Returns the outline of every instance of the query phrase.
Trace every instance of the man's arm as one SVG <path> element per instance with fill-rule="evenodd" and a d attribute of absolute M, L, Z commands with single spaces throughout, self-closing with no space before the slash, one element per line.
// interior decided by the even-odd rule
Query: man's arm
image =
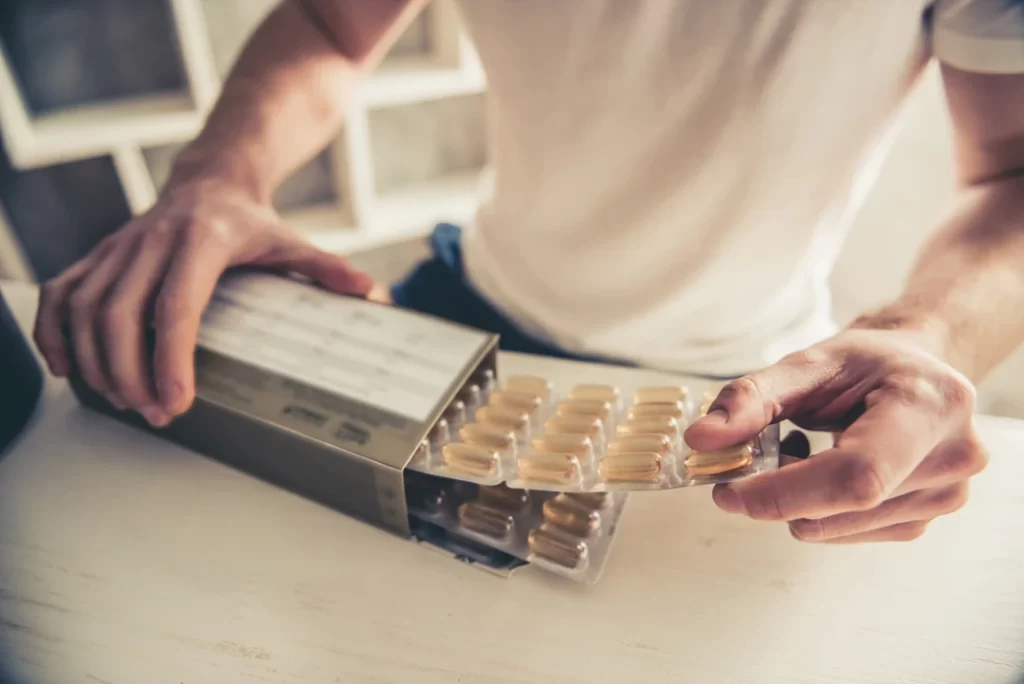
<path fill-rule="evenodd" d="M 928 347 L 973 380 L 977 381 L 1024 341 L 1024 75 L 977 74 L 945 66 L 942 73 L 953 126 L 960 187 L 949 215 L 921 252 L 900 298 L 878 311 L 859 318 L 852 327 L 917 330 Z"/>
<path fill-rule="evenodd" d="M 286 0 L 257 28 L 228 77 L 219 100 L 199 137 L 178 157 L 169 183 L 171 187 L 195 178 L 215 177 L 220 181 L 230 181 L 260 201 L 267 201 L 280 182 L 325 146 L 341 125 L 346 107 L 360 81 L 378 64 L 384 53 L 429 0 Z"/>
<path fill-rule="evenodd" d="M 34 337 L 53 374 L 63 377 L 73 370 L 115 407 L 137 411 L 155 425 L 163 425 L 189 408 L 194 398 L 194 352 L 201 316 L 224 269 L 247 264 L 295 271 L 337 292 L 367 296 L 373 279 L 355 270 L 340 256 L 317 249 L 285 226 L 269 201 L 278 183 L 322 148 L 342 123 L 347 103 L 360 79 L 368 73 L 427 0 L 286 0 L 263 22 L 244 50 L 201 134 L 177 158 L 169 181 L 154 207 L 104 240 L 85 257 L 42 287 Z M 145 331 L 154 323 L 157 338 L 152 356 L 147 350 Z"/>
<path fill-rule="evenodd" d="M 974 389 L 970 380 L 980 378 L 1024 340 L 1024 75 L 982 75 L 945 67 L 943 72 L 955 134 L 960 185 L 951 212 L 919 256 L 901 298 L 878 311 L 860 318 L 847 330 L 763 370 L 730 383 L 714 401 L 708 415 L 687 429 L 686 440 L 694 449 L 713 449 L 748 440 L 769 423 L 790 419 L 803 427 L 834 432 L 834 447 L 785 468 L 715 488 L 713 496 L 720 509 L 762 520 L 787 520 L 792 534 L 803 541 L 838 543 L 913 540 L 922 534 L 933 519 L 961 508 L 967 500 L 970 478 L 984 467 L 988 458 L 974 428 Z M 806 438 L 802 446 L 783 444 L 807 457 Z"/>

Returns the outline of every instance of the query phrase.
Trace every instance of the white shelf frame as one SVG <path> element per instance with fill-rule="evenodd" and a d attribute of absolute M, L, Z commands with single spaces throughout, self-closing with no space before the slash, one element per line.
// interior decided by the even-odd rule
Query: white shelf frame
<path fill-rule="evenodd" d="M 377 196 L 368 122 L 370 110 L 482 92 L 486 86 L 484 75 L 470 42 L 462 29 L 453 0 L 433 0 L 429 17 L 432 51 L 422 57 L 388 60 L 372 75 L 352 103 L 343 133 L 330 146 L 333 175 L 341 201 L 338 205 L 303 208 L 285 215 L 322 247 L 344 251 L 367 248 L 427 231 L 432 207 L 451 208 L 461 215 L 467 203 L 467 189 L 477 185 L 471 174 L 459 174 Z M 74 107 L 41 116 L 32 116 L 4 48 L 0 43 L 0 134 L 14 167 L 23 170 L 110 154 L 130 210 L 139 215 L 155 203 L 158 194 L 142 153 L 145 148 L 188 141 L 197 135 L 221 88 L 201 0 L 168 0 L 188 85 L 188 93 L 157 94 Z"/>

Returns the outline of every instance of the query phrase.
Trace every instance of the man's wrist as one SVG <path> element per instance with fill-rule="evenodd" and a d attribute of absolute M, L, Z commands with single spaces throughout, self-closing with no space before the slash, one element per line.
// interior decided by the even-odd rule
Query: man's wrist
<path fill-rule="evenodd" d="M 966 335 L 956 334 L 956 328 L 943 316 L 909 305 L 901 300 L 890 305 L 862 315 L 849 324 L 848 328 L 856 330 L 873 330 L 893 332 L 930 354 L 951 365 L 970 377 L 974 374 L 968 362 L 971 357 L 962 347 L 966 342 Z"/>
<path fill-rule="evenodd" d="M 175 160 L 167 184 L 167 190 L 173 192 L 175 188 L 187 186 L 210 186 L 215 185 L 249 197 L 255 202 L 269 205 L 271 201 L 272 189 L 256 169 L 254 164 L 248 162 L 249 155 L 243 152 L 239 153 L 226 154 L 222 151 L 210 151 L 196 142 L 184 149 Z"/>

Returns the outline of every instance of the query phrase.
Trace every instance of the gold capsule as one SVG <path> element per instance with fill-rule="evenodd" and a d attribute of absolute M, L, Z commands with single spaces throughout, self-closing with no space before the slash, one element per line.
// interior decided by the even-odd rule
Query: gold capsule
<path fill-rule="evenodd" d="M 538 395 L 545 399 L 550 396 L 553 391 L 553 383 L 543 377 L 531 375 L 515 375 L 507 377 L 503 384 L 503 389 L 511 391 L 528 393 Z"/>
<path fill-rule="evenodd" d="M 546 434 L 567 434 L 584 435 L 596 441 L 603 431 L 603 422 L 598 418 L 583 416 L 556 416 L 545 422 L 544 429 Z"/>
<path fill-rule="evenodd" d="M 497 451 L 503 454 L 514 452 L 516 444 L 515 434 L 508 429 L 484 423 L 470 423 L 461 427 L 459 431 L 460 438 L 465 442 Z"/>
<path fill-rule="evenodd" d="M 655 452 L 624 452 L 622 453 L 607 454 L 601 461 L 598 467 L 598 472 L 601 478 L 609 482 L 653 482 L 658 480 L 662 471 L 662 456 Z"/>
<path fill-rule="evenodd" d="M 456 399 L 449 404 L 443 415 L 450 426 L 456 427 L 465 423 L 467 416 L 466 404 L 462 400 Z"/>
<path fill-rule="evenodd" d="M 453 471 L 483 478 L 489 478 L 497 475 L 500 467 L 500 455 L 494 450 L 475 445 L 462 443 L 449 443 L 442 448 L 442 457 L 445 467 Z"/>
<path fill-rule="evenodd" d="M 617 436 L 623 436 L 647 434 L 661 434 L 675 439 L 679 434 L 679 421 L 672 416 L 645 416 L 628 419 L 617 426 L 616 432 Z"/>
<path fill-rule="evenodd" d="M 581 465 L 578 457 L 568 453 L 533 452 L 518 457 L 518 465 L 520 478 L 525 481 L 530 481 L 552 483 L 568 483 L 578 479 L 581 473 Z"/>
<path fill-rule="evenodd" d="M 524 438 L 528 435 L 530 419 L 529 414 L 519 410 L 498 406 L 486 406 L 477 410 L 476 417 L 479 422 L 506 429 L 514 432 L 517 438 Z"/>
<path fill-rule="evenodd" d="M 651 416 L 670 416 L 682 421 L 686 418 L 686 411 L 683 402 L 678 401 L 676 402 L 666 402 L 635 404 L 629 407 L 627 414 L 628 418 L 635 418 Z"/>
<path fill-rule="evenodd" d="M 582 459 L 588 457 L 592 452 L 593 444 L 590 438 L 586 434 L 552 433 L 548 432 L 532 440 L 531 446 L 534 451 L 543 452 L 570 453 Z"/>
<path fill-rule="evenodd" d="M 545 524 L 538 528 L 531 531 L 528 536 L 528 546 L 531 554 L 560 566 L 573 570 L 581 568 L 587 560 L 588 552 L 587 545 L 582 541 L 561 534 Z"/>
<path fill-rule="evenodd" d="M 537 394 L 525 392 L 506 390 L 497 390 L 491 394 L 489 401 L 489 405 L 516 410 L 532 414 L 543 402 L 543 398 Z"/>
<path fill-rule="evenodd" d="M 611 440 L 607 449 L 609 453 L 648 452 L 653 452 L 663 455 L 668 455 L 672 450 L 672 443 L 669 437 L 663 434 L 636 434 L 617 437 Z"/>
<path fill-rule="evenodd" d="M 648 386 L 637 389 L 634 395 L 634 403 L 659 403 L 680 401 L 685 402 L 689 395 L 689 390 L 684 386 Z"/>
<path fill-rule="evenodd" d="M 575 536 L 586 538 L 595 535 L 600 528 L 601 518 L 600 514 L 596 511 L 584 509 L 577 504 L 556 497 L 543 502 L 542 511 L 545 521 Z"/>
<path fill-rule="evenodd" d="M 555 415 L 560 417 L 567 416 L 578 416 L 599 418 L 603 422 L 607 422 L 611 414 L 612 408 L 610 403 L 606 401 L 587 399 L 567 399 L 558 403 L 555 410 Z"/>
<path fill-rule="evenodd" d="M 601 510 L 607 507 L 611 501 L 610 495 L 606 492 L 590 492 L 586 493 L 564 493 L 560 494 L 555 497 L 568 503 L 579 506 L 588 510 Z"/>
<path fill-rule="evenodd" d="M 702 476 L 719 474 L 745 467 L 751 464 L 753 460 L 753 453 L 752 448 L 748 443 L 734 448 L 715 451 L 693 452 L 687 456 L 684 463 L 690 476 Z"/>
<path fill-rule="evenodd" d="M 469 502 L 461 505 L 458 510 L 458 516 L 460 524 L 467 529 L 498 540 L 508 539 L 514 528 L 514 519 L 512 515 L 504 511 L 498 510 L 477 502 Z"/>
<path fill-rule="evenodd" d="M 442 417 L 435 423 L 428 436 L 428 441 L 433 445 L 440 445 L 448 442 L 451 438 L 450 430 L 448 421 Z"/>
<path fill-rule="evenodd" d="M 620 398 L 620 390 L 616 387 L 612 385 L 596 384 L 579 384 L 572 387 L 568 395 L 570 399 L 593 400 L 607 402 L 613 405 L 617 404 Z"/>
<path fill-rule="evenodd" d="M 514 489 L 502 484 L 494 486 L 484 486 L 480 488 L 478 497 L 480 502 L 493 508 L 515 514 L 521 513 L 529 508 L 531 500 L 529 492 L 522 489 Z"/>

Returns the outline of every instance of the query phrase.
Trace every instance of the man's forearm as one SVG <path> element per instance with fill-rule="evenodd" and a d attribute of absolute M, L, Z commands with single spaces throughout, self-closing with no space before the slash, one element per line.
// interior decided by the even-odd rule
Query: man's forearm
<path fill-rule="evenodd" d="M 851 327 L 907 330 L 918 335 L 924 344 L 972 380 L 979 380 L 1024 341 L 1024 174 L 1016 174 L 970 186 L 960 190 L 950 214 L 921 252 L 910 275 L 903 295 L 890 305 L 857 319 Z"/>
<path fill-rule="evenodd" d="M 365 3 L 360 0 L 288 0 L 274 10 L 254 33 L 226 81 L 222 93 L 201 134 L 177 157 L 169 184 L 170 188 L 189 180 L 213 177 L 228 181 L 262 201 L 268 201 L 279 183 L 324 147 L 341 126 L 348 103 L 361 79 L 374 67 L 402 27 L 424 3 L 399 0 Z"/>

